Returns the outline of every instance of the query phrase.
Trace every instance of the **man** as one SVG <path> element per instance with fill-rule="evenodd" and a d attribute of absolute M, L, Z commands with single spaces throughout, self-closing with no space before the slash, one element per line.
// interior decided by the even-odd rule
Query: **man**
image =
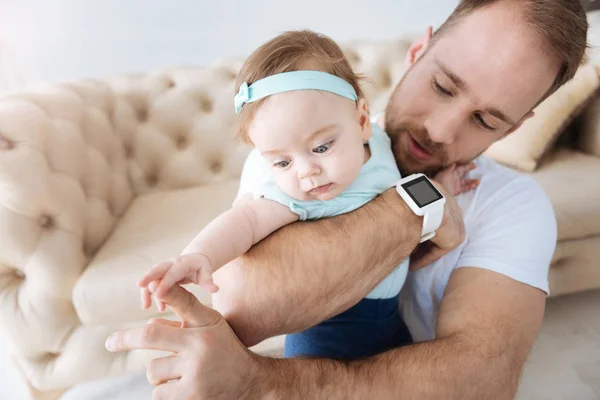
<path fill-rule="evenodd" d="M 184 330 L 160 319 L 145 327 L 116 333 L 106 342 L 109 349 L 151 348 L 175 352 L 174 356 L 153 360 L 148 369 L 148 379 L 156 386 L 154 398 L 245 399 L 396 398 L 419 399 L 509 399 L 515 396 L 522 367 L 540 327 L 547 291 L 547 274 L 556 239 L 555 219 L 548 200 L 536 183 L 478 155 L 494 142 L 515 130 L 530 116 L 535 106 L 573 76 L 585 52 L 587 21 L 579 0 L 464 0 L 432 38 L 430 31 L 410 49 L 406 60 L 411 66 L 396 88 L 381 121 L 393 141 L 393 149 L 403 174 L 424 171 L 432 173 L 444 166 L 476 159 L 478 167 L 472 177 L 482 179 L 478 189 L 448 201 L 442 225 L 433 239 L 411 256 L 414 271 L 409 275 L 401 303 L 402 315 L 416 343 L 392 350 L 369 359 L 347 362 L 324 359 L 271 359 L 254 355 L 242 345 L 252 345 L 269 336 L 303 330 L 349 308 L 363 297 L 418 245 L 422 222 L 392 189 L 353 213 L 315 222 L 294 224 L 269 237 L 242 258 L 222 269 L 216 277 L 221 289 L 213 304 L 228 319 L 200 304 L 186 291 L 178 287 L 169 294 L 168 302 L 191 325 Z M 465 233 L 461 232 L 460 209 L 463 213 Z"/>

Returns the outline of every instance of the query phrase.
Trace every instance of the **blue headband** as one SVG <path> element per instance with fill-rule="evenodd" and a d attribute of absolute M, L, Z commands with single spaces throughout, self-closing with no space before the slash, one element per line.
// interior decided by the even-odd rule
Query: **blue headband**
<path fill-rule="evenodd" d="M 357 96 L 353 86 L 341 78 L 331 74 L 319 71 L 308 70 L 304 71 L 298 71 L 286 72 L 266 77 L 255 82 L 250 86 L 245 82 L 240 86 L 239 91 L 234 100 L 236 114 L 240 112 L 244 104 L 253 102 L 272 95 L 288 91 L 303 90 L 318 90 L 327 91 L 349 99 L 353 101 L 357 101 Z"/>

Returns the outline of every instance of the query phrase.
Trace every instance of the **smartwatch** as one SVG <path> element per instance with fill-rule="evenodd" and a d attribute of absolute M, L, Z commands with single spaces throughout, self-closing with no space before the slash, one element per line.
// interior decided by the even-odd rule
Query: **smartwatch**
<path fill-rule="evenodd" d="M 396 189 L 398 193 L 416 215 L 423 216 L 423 228 L 420 243 L 428 240 L 432 238 L 442 222 L 444 211 L 445 198 L 443 195 L 424 174 L 419 173 L 408 176 L 397 182 Z"/>

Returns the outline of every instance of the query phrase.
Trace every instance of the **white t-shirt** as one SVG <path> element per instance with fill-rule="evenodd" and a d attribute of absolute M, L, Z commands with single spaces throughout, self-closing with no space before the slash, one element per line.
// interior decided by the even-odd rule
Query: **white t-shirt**
<path fill-rule="evenodd" d="M 548 272 L 557 239 L 555 215 L 549 200 L 541 188 L 533 179 L 502 166 L 482 155 L 475 161 L 478 167 L 469 173 L 470 178 L 481 178 L 481 183 L 476 190 L 457 196 L 456 200 L 463 211 L 466 230 L 466 239 L 463 244 L 436 262 L 415 272 L 409 272 L 400 295 L 400 310 L 415 342 L 435 339 L 435 326 L 440 303 L 452 271 L 461 267 L 477 267 L 494 271 L 544 291 L 548 294 Z M 252 186 L 261 179 L 261 171 L 245 167 L 242 173 L 239 193 L 251 192 Z"/>
<path fill-rule="evenodd" d="M 497 272 L 548 293 L 548 272 L 557 237 L 556 219 L 550 202 L 543 190 L 533 179 L 502 166 L 483 155 L 476 160 L 477 168 L 469 174 L 471 178 L 481 178 L 481 183 L 476 190 L 457 196 L 456 199 L 463 212 L 467 238 L 460 246 L 437 261 L 415 272 L 410 272 L 400 295 L 400 310 L 415 342 L 435 339 L 435 326 L 441 300 L 451 274 L 458 267 L 477 267 Z"/>

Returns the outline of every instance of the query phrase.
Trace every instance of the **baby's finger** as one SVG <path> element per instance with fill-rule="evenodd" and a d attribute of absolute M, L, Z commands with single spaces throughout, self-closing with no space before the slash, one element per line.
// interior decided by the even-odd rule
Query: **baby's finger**
<path fill-rule="evenodd" d="M 200 285 L 206 290 L 210 293 L 214 293 L 218 291 L 219 290 L 218 286 L 214 283 L 212 276 L 212 273 L 206 268 L 202 268 L 200 272 Z"/>
<path fill-rule="evenodd" d="M 461 181 L 461 189 L 463 189 L 466 191 L 474 189 L 480 184 L 480 180 L 478 179 L 465 179 Z"/>
<path fill-rule="evenodd" d="M 158 286 L 154 292 L 153 292 L 155 296 L 160 298 L 164 296 L 170 288 L 185 278 L 187 274 L 187 269 L 179 268 L 179 266 L 183 266 L 180 264 L 175 268 L 170 268 L 161 280 Z"/>
<path fill-rule="evenodd" d="M 160 263 L 152 267 L 138 282 L 138 287 L 145 287 L 149 285 L 152 281 L 161 279 L 173 264 L 173 260 L 168 260 Z"/>
<path fill-rule="evenodd" d="M 155 302 L 159 311 L 160 312 L 164 312 L 166 308 L 166 306 L 165 302 L 155 297 Z"/>
<path fill-rule="evenodd" d="M 142 287 L 140 290 L 141 297 L 142 307 L 145 310 L 149 308 L 151 306 L 152 302 L 151 296 L 150 292 L 147 287 Z"/>

